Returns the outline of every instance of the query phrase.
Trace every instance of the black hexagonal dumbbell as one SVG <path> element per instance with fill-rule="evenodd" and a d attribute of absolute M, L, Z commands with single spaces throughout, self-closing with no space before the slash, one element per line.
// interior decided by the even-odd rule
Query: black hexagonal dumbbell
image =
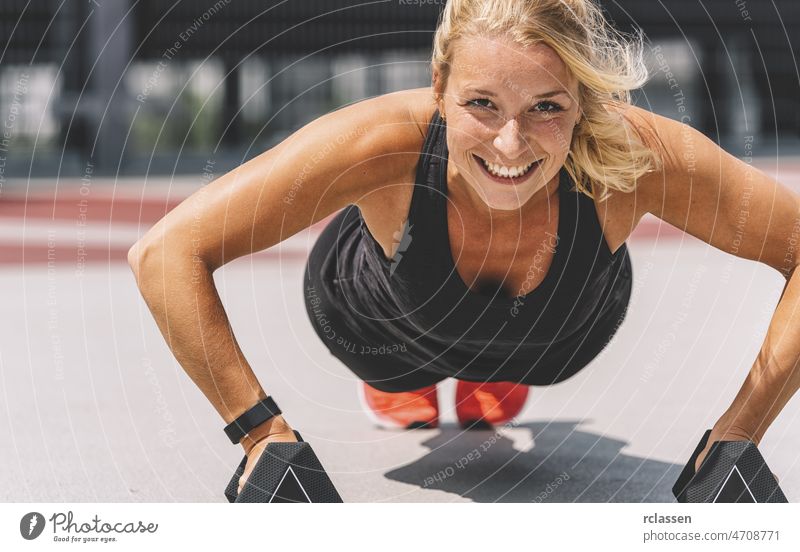
<path fill-rule="evenodd" d="M 276 502 L 305 503 L 343 502 L 335 487 L 308 443 L 304 441 L 296 429 L 294 432 L 298 442 L 276 442 L 267 445 L 240 493 L 237 493 L 239 479 L 243 473 L 248 459 L 244 457 L 226 488 L 224 493 L 229 502 L 244 503 L 271 503 Z"/>
<path fill-rule="evenodd" d="M 695 462 L 699 455 L 705 448 L 712 430 L 707 430 L 673 487 L 673 494 L 679 502 L 731 503 L 738 502 L 763 503 L 788 502 L 778 483 L 755 444 L 750 441 L 720 441 L 714 442 L 699 469 L 695 472 Z"/>

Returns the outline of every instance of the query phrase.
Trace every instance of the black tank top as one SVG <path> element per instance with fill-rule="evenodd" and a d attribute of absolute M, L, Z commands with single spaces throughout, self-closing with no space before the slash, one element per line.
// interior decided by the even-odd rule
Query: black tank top
<path fill-rule="evenodd" d="M 388 260 L 359 213 L 338 230 L 337 249 L 328 255 L 322 269 L 327 292 L 339 316 L 353 334 L 376 347 L 403 344 L 403 358 L 418 368 L 464 379 L 482 381 L 524 381 L 536 385 L 537 373 L 560 375 L 540 384 L 552 384 L 577 372 L 603 349 L 624 319 L 631 292 L 632 270 L 625 243 L 613 255 L 607 247 L 592 198 L 576 191 L 566 170 L 560 172 L 558 233 L 549 241 L 556 248 L 549 270 L 540 285 L 526 295 L 510 298 L 501 288 L 488 292 L 470 290 L 457 272 L 450 248 L 447 224 L 447 163 L 446 126 L 437 112 L 433 115 L 420 157 L 406 227 L 396 235 L 398 243 L 393 259 Z"/>

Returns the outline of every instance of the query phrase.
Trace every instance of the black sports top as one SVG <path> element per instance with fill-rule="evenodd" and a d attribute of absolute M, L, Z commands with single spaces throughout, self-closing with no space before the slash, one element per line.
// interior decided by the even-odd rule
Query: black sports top
<path fill-rule="evenodd" d="M 547 385 L 568 378 L 591 361 L 608 343 L 624 319 L 631 292 L 632 268 L 625 243 L 613 255 L 607 247 L 592 198 L 576 191 L 565 169 L 560 172 L 558 238 L 550 240 L 556 251 L 545 279 L 530 293 L 512 299 L 499 288 L 491 293 L 470 290 L 457 272 L 449 244 L 446 209 L 448 152 L 446 142 L 446 128 L 437 111 L 433 116 L 417 168 L 416 179 L 404 235 L 393 258 L 389 261 L 359 214 L 337 230 L 337 250 L 327 253 L 322 269 L 322 282 L 338 317 L 352 334 L 373 345 L 403 344 L 402 359 L 420 369 L 476 381 L 523 381 L 531 385 Z"/>

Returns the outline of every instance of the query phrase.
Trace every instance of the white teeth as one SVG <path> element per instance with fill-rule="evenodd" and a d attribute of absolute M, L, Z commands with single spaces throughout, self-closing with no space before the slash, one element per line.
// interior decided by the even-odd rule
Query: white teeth
<path fill-rule="evenodd" d="M 536 162 L 534 162 L 524 166 L 508 167 L 492 163 L 480 158 L 484 165 L 490 172 L 496 176 L 505 177 L 519 177 L 527 173 Z"/>

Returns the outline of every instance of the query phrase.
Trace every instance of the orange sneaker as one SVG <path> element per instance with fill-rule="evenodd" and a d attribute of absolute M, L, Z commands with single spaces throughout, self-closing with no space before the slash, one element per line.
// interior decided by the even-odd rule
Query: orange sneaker
<path fill-rule="evenodd" d="M 380 427 L 409 429 L 422 428 L 438 428 L 438 408 L 437 387 L 434 385 L 408 392 L 389 393 L 381 391 L 363 382 L 359 382 L 358 389 L 362 407 L 370 419 Z"/>
<path fill-rule="evenodd" d="M 466 429 L 475 428 L 487 428 L 504 423 L 517 415 L 524 407 L 528 394 L 528 386 L 509 382 L 479 383 L 481 382 L 457 381 L 455 397 L 457 418 L 462 428 Z"/>

